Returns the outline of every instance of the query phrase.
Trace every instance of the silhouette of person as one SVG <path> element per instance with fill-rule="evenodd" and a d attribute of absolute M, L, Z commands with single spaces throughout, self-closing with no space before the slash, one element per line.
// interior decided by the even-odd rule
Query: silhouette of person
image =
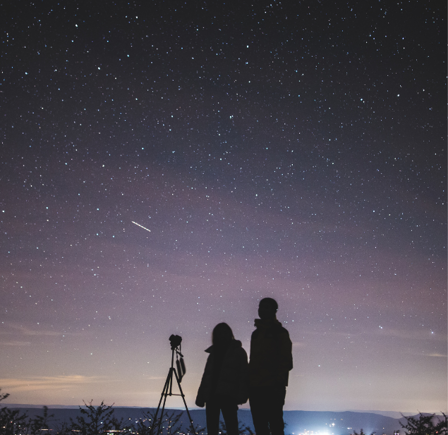
<path fill-rule="evenodd" d="M 256 328 L 251 337 L 249 371 L 249 401 L 256 435 L 284 435 L 283 407 L 285 402 L 286 388 L 288 384 L 289 372 L 293 368 L 292 353 L 292 344 L 288 332 L 275 317 L 279 305 L 273 298 L 265 298 L 260 301 L 258 310 L 259 318 L 254 321 Z"/>
<path fill-rule="evenodd" d="M 237 415 L 238 405 L 246 402 L 248 398 L 248 365 L 247 354 L 240 341 L 234 339 L 232 329 L 225 323 L 220 323 L 213 328 L 212 339 L 212 346 L 205 350 L 209 353 L 195 403 L 200 407 L 206 406 L 206 422 L 209 435 L 217 435 L 219 431 L 219 416 L 222 412 L 228 435 L 238 435 L 238 420 Z"/>

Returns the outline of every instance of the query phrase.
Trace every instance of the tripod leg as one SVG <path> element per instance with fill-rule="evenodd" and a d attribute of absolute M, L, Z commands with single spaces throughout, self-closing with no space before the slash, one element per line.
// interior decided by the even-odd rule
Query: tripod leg
<path fill-rule="evenodd" d="M 196 435 L 197 435 L 194 427 L 194 423 L 192 418 L 190 414 L 186 403 L 185 396 L 183 392 L 179 378 L 176 371 L 173 369 L 176 379 L 183 402 L 185 406 L 186 411 L 190 422 L 190 427 L 192 432 Z"/>
<path fill-rule="evenodd" d="M 170 392 L 172 387 L 172 373 L 174 369 L 170 368 L 161 396 L 156 413 L 154 417 L 154 423 L 153 421 L 154 426 L 157 425 L 157 420 L 161 404 L 163 403 L 161 414 L 159 419 L 158 426 L 156 434 L 160 434 L 160 429 L 164 414 L 167 395 L 171 393 Z"/>

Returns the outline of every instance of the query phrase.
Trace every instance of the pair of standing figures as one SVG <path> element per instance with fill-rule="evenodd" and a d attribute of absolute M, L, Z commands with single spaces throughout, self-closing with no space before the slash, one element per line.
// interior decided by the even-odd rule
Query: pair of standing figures
<path fill-rule="evenodd" d="M 200 407 L 206 406 L 207 431 L 209 435 L 217 435 L 219 431 L 219 417 L 222 412 L 228 435 L 239 435 L 237 412 L 239 404 L 249 401 L 256 435 L 284 435 L 283 408 L 288 382 L 289 372 L 292 368 L 292 344 L 288 332 L 275 317 L 279 305 L 273 298 L 265 298 L 260 301 L 258 312 L 260 318 L 255 320 L 256 330 L 252 333 L 250 347 L 250 363 L 240 341 L 234 339 L 232 329 L 225 323 L 220 323 L 213 329 L 212 346 L 206 350 L 209 354 L 195 403 Z"/>

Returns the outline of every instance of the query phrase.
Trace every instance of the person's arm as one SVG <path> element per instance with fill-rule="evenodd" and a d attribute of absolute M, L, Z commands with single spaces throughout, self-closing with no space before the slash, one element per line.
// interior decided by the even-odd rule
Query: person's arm
<path fill-rule="evenodd" d="M 209 376 L 209 371 L 211 370 L 210 365 L 210 354 L 207 360 L 206 365 L 204 371 L 198 391 L 197 396 L 195 402 L 196 406 L 200 407 L 204 407 L 205 405 L 206 398 L 207 392 L 207 385 L 210 381 Z"/>
<path fill-rule="evenodd" d="M 280 370 L 286 382 L 286 386 L 288 381 L 289 371 L 293 369 L 292 347 L 292 343 L 290 339 L 288 331 L 284 330 L 280 337 Z"/>
<path fill-rule="evenodd" d="M 240 355 L 239 368 L 238 390 L 237 403 L 239 404 L 243 404 L 247 402 L 249 394 L 249 370 L 247 354 L 245 350 L 241 349 Z"/>

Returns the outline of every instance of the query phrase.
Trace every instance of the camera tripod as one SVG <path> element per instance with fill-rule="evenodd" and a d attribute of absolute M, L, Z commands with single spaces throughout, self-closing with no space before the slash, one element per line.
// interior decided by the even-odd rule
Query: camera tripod
<path fill-rule="evenodd" d="M 161 396 L 154 419 L 154 425 L 158 424 L 156 435 L 161 434 L 160 430 L 164 413 L 167 396 L 181 396 L 190 422 L 190 427 L 192 432 L 197 435 L 192 418 L 190 414 L 185 400 L 185 396 L 183 392 L 180 384 L 183 376 L 186 370 L 183 360 L 183 356 L 178 348 L 178 346 L 174 347 L 172 342 L 172 348 L 171 365 Z M 172 392 L 173 382 L 173 374 L 176 379 L 180 394 L 175 394 Z M 174 366 L 174 356 L 176 352 L 176 360 L 177 372 Z M 158 416 L 161 405 L 162 405 L 160 418 L 158 422 L 157 421 Z M 181 358 L 179 361 L 179 355 Z"/>

